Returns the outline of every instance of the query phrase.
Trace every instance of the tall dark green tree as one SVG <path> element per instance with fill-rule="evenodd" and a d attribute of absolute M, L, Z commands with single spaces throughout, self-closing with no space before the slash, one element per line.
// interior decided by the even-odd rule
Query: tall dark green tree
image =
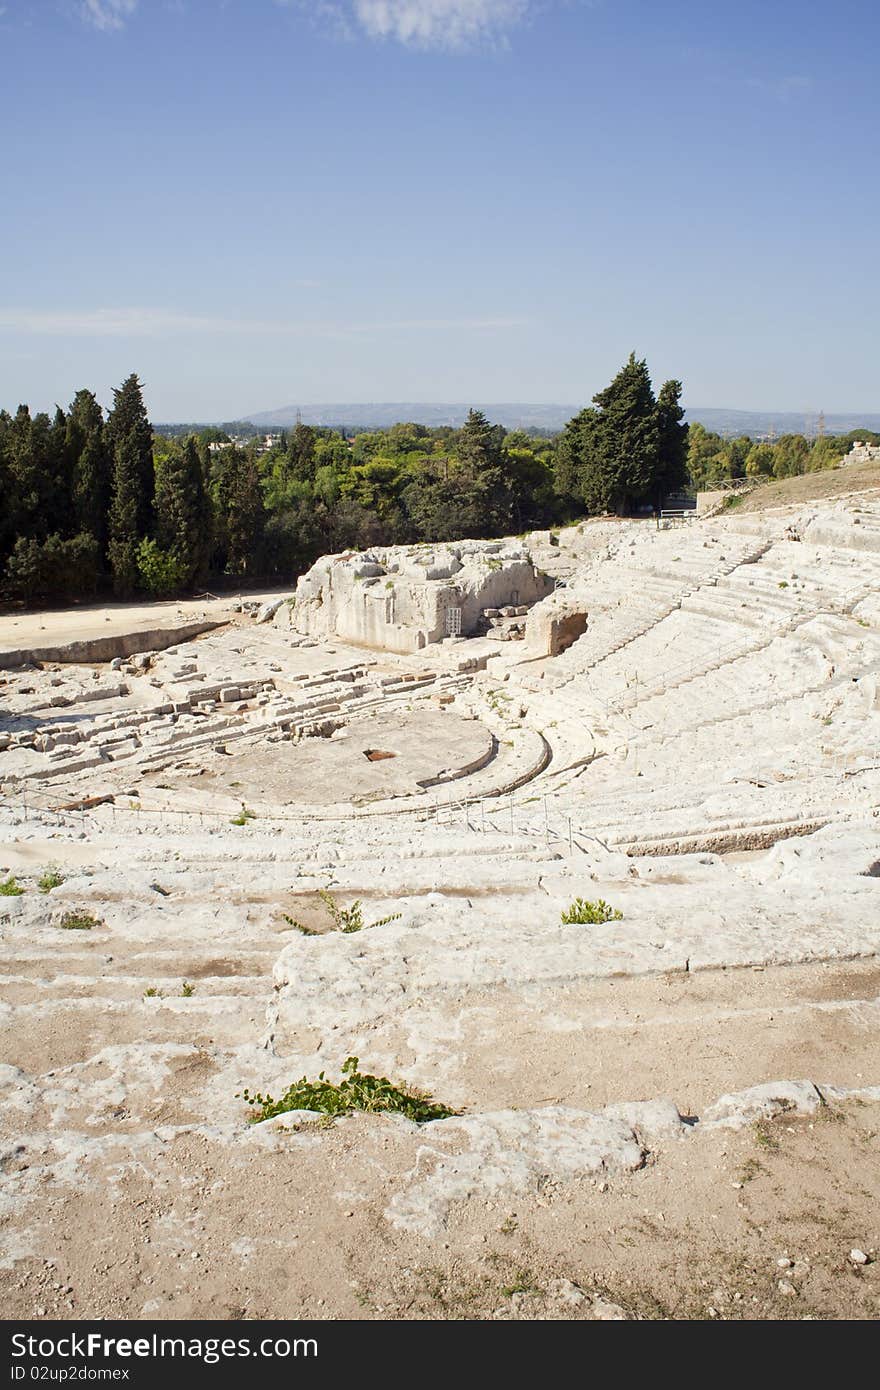
<path fill-rule="evenodd" d="M 622 515 L 650 499 L 657 506 L 666 492 L 685 481 L 687 430 L 679 402 L 681 387 L 675 380 L 665 383 L 659 400 L 655 399 L 646 362 L 632 354 L 607 388 L 593 396 L 593 408 L 587 408 L 567 424 L 557 451 L 557 481 L 562 491 L 578 495 L 590 513 L 613 512 Z"/>
<path fill-rule="evenodd" d="M 113 473 L 113 454 L 105 428 L 103 413 L 93 393 L 84 389 L 77 392 L 71 404 L 66 424 L 66 447 L 72 475 L 72 500 L 77 532 L 94 536 L 102 556 L 106 556 Z"/>
<path fill-rule="evenodd" d="M 306 426 L 299 419 L 288 436 L 286 452 L 290 470 L 295 480 L 300 481 L 314 479 L 316 460 L 315 454 L 316 432 L 313 427 Z"/>
<path fill-rule="evenodd" d="M 266 518 L 259 469 L 256 458 L 246 451 L 230 450 L 232 457 L 226 481 L 226 495 L 227 507 L 225 521 L 226 545 L 226 567 L 229 572 L 241 576 L 249 575 L 258 569 Z"/>
<path fill-rule="evenodd" d="M 657 463 L 659 444 L 656 404 L 646 363 L 631 353 L 627 362 L 609 385 L 592 398 L 599 414 L 594 429 L 587 433 L 587 450 L 582 462 L 585 492 L 601 510 L 624 514 L 648 495 Z"/>
<path fill-rule="evenodd" d="M 687 463 L 689 427 L 684 421 L 684 410 L 680 404 L 682 388 L 681 382 L 673 379 L 664 383 L 657 397 L 656 414 L 659 438 L 657 463 L 651 487 L 651 499 L 655 509 L 659 511 L 666 496 L 670 493 L 687 486 L 689 480 Z"/>
<path fill-rule="evenodd" d="M 157 466 L 156 495 L 157 540 L 160 547 L 172 555 L 177 563 L 185 585 L 190 585 L 206 568 L 210 551 L 211 524 L 209 506 L 204 484 L 203 467 L 196 439 L 189 435 L 182 447 L 171 450 Z"/>
<path fill-rule="evenodd" d="M 502 452 L 503 430 L 492 425 L 481 411 L 471 409 L 458 437 L 456 453 L 463 472 L 473 484 L 479 498 L 483 516 L 482 534 L 490 535 L 505 530 L 510 518 L 510 498 Z"/>
<path fill-rule="evenodd" d="M 153 436 L 143 399 L 142 386 L 136 374 L 131 374 L 114 394 L 114 404 L 107 423 L 107 430 L 113 453 L 113 476 L 110 527 L 109 554 L 115 588 L 118 594 L 130 594 L 138 585 L 137 551 L 140 542 L 152 533 L 154 518 L 154 490 Z"/>

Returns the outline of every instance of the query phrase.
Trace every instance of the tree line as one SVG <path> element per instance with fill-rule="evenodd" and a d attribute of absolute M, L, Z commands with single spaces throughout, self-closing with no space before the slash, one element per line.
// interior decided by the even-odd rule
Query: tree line
<path fill-rule="evenodd" d="M 33 414 L 22 404 L 14 415 L 0 410 L 0 588 L 5 596 L 22 600 L 69 599 L 111 592 L 121 598 L 183 594 L 201 587 L 291 581 L 323 553 L 381 545 L 483 538 L 553 526 L 584 515 L 658 509 L 669 492 L 729 476 L 796 471 L 837 462 L 850 440 L 792 444 L 790 435 L 770 446 L 749 440 L 730 441 L 684 422 L 680 381 L 667 381 L 655 397 L 646 363 L 631 356 L 612 382 L 554 438 L 503 429 L 472 409 L 462 429 L 405 423 L 345 437 L 337 430 L 298 424 L 266 450 L 261 434 L 237 442 L 218 427 L 159 434 L 149 422 L 139 378 L 131 374 L 115 392 L 107 416 L 90 390 L 78 391 L 68 410 Z"/>

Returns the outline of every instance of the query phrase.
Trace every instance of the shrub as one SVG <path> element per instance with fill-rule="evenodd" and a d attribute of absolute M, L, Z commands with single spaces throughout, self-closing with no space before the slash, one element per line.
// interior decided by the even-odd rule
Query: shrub
<path fill-rule="evenodd" d="M 47 893 L 64 883 L 66 877 L 56 868 L 52 866 L 43 871 L 37 881 L 37 885 L 40 892 Z"/>
<path fill-rule="evenodd" d="M 623 915 L 620 910 L 613 908 L 602 899 L 592 902 L 577 897 L 567 910 L 562 912 L 561 919 L 562 924 L 583 924 L 587 925 L 600 924 L 616 920 L 622 920 Z"/>
<path fill-rule="evenodd" d="M 88 912 L 82 911 L 69 911 L 62 917 L 58 925 L 65 930 L 89 930 L 103 925 L 101 921 Z"/>
<path fill-rule="evenodd" d="M 17 881 L 14 876 L 10 876 L 9 878 L 0 884 L 0 896 L 18 896 L 23 894 L 25 890 Z"/>
<path fill-rule="evenodd" d="M 322 1071 L 315 1082 L 304 1077 L 293 1083 L 279 1100 L 246 1090 L 240 1096 L 257 1111 L 250 1121 L 256 1123 L 290 1111 L 309 1110 L 333 1116 L 345 1115 L 357 1111 L 372 1113 L 398 1113 L 419 1124 L 450 1117 L 457 1112 L 408 1087 L 398 1087 L 387 1078 L 358 1072 L 358 1057 L 347 1057 L 341 1068 L 343 1079 L 339 1084 L 328 1081 Z"/>
<path fill-rule="evenodd" d="M 171 552 L 161 549 L 153 539 L 142 540 L 137 550 L 137 568 L 143 586 L 149 594 L 158 598 L 170 596 L 184 588 L 189 576 L 186 564 Z"/>
<path fill-rule="evenodd" d="M 182 986 L 181 993 L 182 997 L 187 998 L 191 997 L 195 991 L 193 985 L 185 981 Z"/>
<path fill-rule="evenodd" d="M 80 534 L 64 541 L 58 534 L 52 534 L 43 542 L 19 537 L 6 564 L 6 579 L 10 592 L 27 600 L 39 595 L 56 594 L 75 596 L 93 593 L 97 585 L 100 556 L 100 547 L 94 537 L 87 533 Z"/>
<path fill-rule="evenodd" d="M 247 825 L 248 821 L 256 818 L 256 813 L 249 809 L 244 804 L 239 814 L 231 820 L 231 824 L 237 826 L 242 826 Z"/>

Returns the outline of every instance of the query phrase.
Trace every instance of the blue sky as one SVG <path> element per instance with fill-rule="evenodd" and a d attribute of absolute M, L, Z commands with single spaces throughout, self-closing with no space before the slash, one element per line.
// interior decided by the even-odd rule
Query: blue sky
<path fill-rule="evenodd" d="M 655 382 L 678 375 L 691 405 L 806 411 L 880 410 L 878 119 L 874 72 L 880 29 L 876 0 L 736 0 L 122 0 L 0 0 L 0 121 L 4 188 L 0 216 L 0 406 L 47 408 L 88 384 L 107 403 L 113 385 L 138 370 L 154 420 L 230 418 L 295 402 L 410 400 L 587 402 L 633 349 L 647 357 Z"/>

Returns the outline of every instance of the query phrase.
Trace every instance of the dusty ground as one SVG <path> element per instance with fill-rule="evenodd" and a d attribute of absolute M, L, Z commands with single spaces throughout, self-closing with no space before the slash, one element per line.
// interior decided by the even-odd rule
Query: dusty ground
<path fill-rule="evenodd" d="M 200 769 L 185 777 L 156 774 L 146 782 L 212 794 L 246 797 L 251 789 L 259 787 L 260 799 L 283 805 L 287 803 L 329 805 L 346 798 L 357 801 L 417 792 L 421 783 L 492 756 L 492 740 L 487 730 L 475 722 L 466 722 L 451 714 L 421 712 L 415 717 L 404 713 L 391 720 L 378 715 L 345 729 L 332 739 L 313 739 L 296 746 L 288 744 L 236 753 L 235 747 L 210 770 Z"/>
<path fill-rule="evenodd" d="M 62 609 L 0 613 L 0 649 L 56 646 L 151 627 L 173 626 L 202 619 L 221 620 L 231 615 L 232 606 L 242 597 L 229 594 L 219 597 L 132 604 L 128 603 L 85 605 Z M 245 595 L 248 600 L 261 603 L 274 596 L 275 591 L 260 592 Z"/>
<path fill-rule="evenodd" d="M 440 1242 L 390 1228 L 382 1213 L 398 1173 L 414 1163 L 413 1138 L 400 1122 L 360 1116 L 303 1134 L 230 1169 L 223 1153 L 204 1135 L 179 1135 L 159 1160 L 77 1195 L 46 1188 L 40 1223 L 52 1236 L 49 1259 L 24 1256 L 0 1275 L 5 1317 L 486 1318 L 876 1318 L 880 1313 L 878 1132 L 880 1104 L 829 1106 L 814 1120 L 784 1118 L 733 1133 L 668 1141 L 633 1175 L 557 1183 L 549 1177 L 532 1193 L 456 1203 Z M 870 1254 L 864 1268 L 849 1259 L 852 1248 Z"/>
<path fill-rule="evenodd" d="M 453 644 L 412 660 L 302 641 L 282 625 L 237 625 L 115 667 L 25 669 L 0 677 L 0 879 L 18 877 L 0 897 L 0 1282 L 9 1316 L 641 1317 L 877 1317 L 880 958 L 880 507 L 869 497 L 838 503 L 727 516 L 670 533 L 628 522 L 567 531 L 544 557 L 568 583 L 562 595 L 589 615 L 587 632 L 560 657 L 534 659 L 512 642 L 477 670 L 488 644 Z M 298 1076 L 338 1075 L 352 1054 L 365 1070 L 428 1091 L 459 1114 L 420 1129 L 399 1117 L 357 1115 L 332 1123 L 301 1113 L 253 1126 L 242 1091 L 281 1093 Z M 576 897 L 612 904 L 611 918 L 594 924 L 565 920 Z M 319 891 L 349 912 L 360 899 L 363 931 L 341 932 Z M 451 769 L 461 776 L 426 795 L 414 782 Z M 836 487 L 838 473 L 782 485 Z M 369 764 L 367 746 L 399 756 Z M 385 799 L 362 803 L 376 779 Z"/>

